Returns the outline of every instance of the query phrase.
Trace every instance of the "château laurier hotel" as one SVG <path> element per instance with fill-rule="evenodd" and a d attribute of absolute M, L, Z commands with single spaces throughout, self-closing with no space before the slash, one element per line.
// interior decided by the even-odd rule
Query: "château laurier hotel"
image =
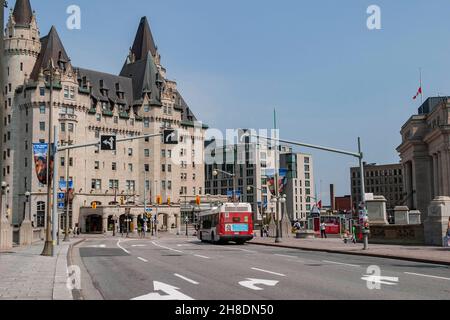
<path fill-rule="evenodd" d="M 58 154 L 56 161 L 60 164 L 57 179 L 64 182 L 67 175 L 72 182 L 74 197 L 69 209 L 71 228 L 78 224 L 83 232 L 102 232 L 114 225 L 113 217 L 123 221 L 128 206 L 135 226 L 143 211 L 144 199 L 150 205 L 155 202 L 156 195 L 162 195 L 163 204 L 158 211 L 159 227 L 172 230 L 178 226 L 181 203 L 204 193 L 204 166 L 193 161 L 203 149 L 206 126 L 200 124 L 178 91 L 176 82 L 168 79 L 146 18 L 141 18 L 136 36 L 122 69 L 118 75 L 84 69 L 73 64 L 54 26 L 42 39 L 37 20 L 29 0 L 17 0 L 5 28 L 4 75 L 4 105 L 1 109 L 1 169 L 2 180 L 9 184 L 6 205 L 8 218 L 13 225 L 20 225 L 25 215 L 30 213 L 35 227 L 44 227 L 47 202 L 47 187 L 38 181 L 33 154 L 33 143 L 48 143 L 49 113 L 53 109 L 53 123 L 59 127 L 58 139 L 60 145 L 79 144 L 98 141 L 101 135 L 116 135 L 121 138 L 158 133 L 164 128 L 180 129 L 180 145 L 172 147 L 163 144 L 160 137 L 132 141 L 118 144 L 116 152 L 104 152 L 95 147 L 88 147 Z M 52 63 L 56 68 L 52 109 L 50 107 L 50 87 L 48 70 Z M 182 162 L 172 162 L 173 157 L 179 157 Z M 93 201 L 98 204 L 97 209 L 91 209 Z M 27 204 L 27 192 L 32 193 Z"/>

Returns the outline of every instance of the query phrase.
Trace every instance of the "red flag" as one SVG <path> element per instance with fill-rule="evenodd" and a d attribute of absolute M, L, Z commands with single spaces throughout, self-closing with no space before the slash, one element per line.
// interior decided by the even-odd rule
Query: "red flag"
<path fill-rule="evenodd" d="M 416 100 L 418 96 L 422 94 L 422 87 L 419 87 L 417 94 L 413 97 L 413 100 Z"/>
<path fill-rule="evenodd" d="M 319 209 L 322 209 L 322 201 L 319 201 L 317 206 L 318 206 Z"/>

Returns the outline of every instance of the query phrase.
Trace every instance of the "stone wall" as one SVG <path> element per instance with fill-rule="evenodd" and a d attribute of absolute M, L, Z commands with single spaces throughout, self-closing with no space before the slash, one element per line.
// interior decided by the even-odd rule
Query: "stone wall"
<path fill-rule="evenodd" d="M 369 241 L 372 243 L 388 244 L 411 245 L 424 245 L 425 241 L 424 238 L 424 229 L 423 225 L 389 225 L 381 226 L 371 225 L 371 233 Z"/>

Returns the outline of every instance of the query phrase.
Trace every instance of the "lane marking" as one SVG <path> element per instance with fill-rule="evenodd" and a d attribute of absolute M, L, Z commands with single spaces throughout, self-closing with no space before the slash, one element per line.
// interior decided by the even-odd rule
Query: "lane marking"
<path fill-rule="evenodd" d="M 297 257 L 295 256 L 286 255 L 280 254 L 273 254 L 276 256 L 288 258 L 292 258 L 297 259 Z"/>
<path fill-rule="evenodd" d="M 244 249 L 237 249 L 237 250 L 249 253 L 257 253 L 257 251 L 255 251 Z"/>
<path fill-rule="evenodd" d="M 205 259 L 212 259 L 206 256 L 200 255 L 198 255 L 197 254 L 193 256 Z"/>
<path fill-rule="evenodd" d="M 132 245 L 132 247 L 146 247 L 146 245 Z"/>
<path fill-rule="evenodd" d="M 418 276 L 423 277 L 433 278 L 438 279 L 450 281 L 450 278 L 442 277 L 438 276 L 428 275 L 416 273 L 405 272 L 405 274 Z"/>
<path fill-rule="evenodd" d="M 199 283 L 195 281 L 183 276 L 179 274 L 174 273 L 176 274 L 173 275 L 188 282 L 195 285 L 198 285 Z"/>
<path fill-rule="evenodd" d="M 260 279 L 255 279 L 249 278 L 244 281 L 239 282 L 239 286 L 240 285 L 246 288 L 257 291 L 261 291 L 265 289 L 261 288 L 258 286 L 256 285 L 262 285 L 266 286 L 275 287 L 279 282 L 279 281 Z"/>
<path fill-rule="evenodd" d="M 286 277 L 286 275 L 279 273 L 266 270 L 257 268 L 250 268 L 253 270 L 266 273 L 279 276 L 284 277 Z"/>
<path fill-rule="evenodd" d="M 153 284 L 154 288 L 154 292 L 130 300 L 141 300 L 145 301 L 156 300 L 167 300 L 165 301 L 172 300 L 195 300 L 179 291 L 180 289 L 176 287 L 162 282 L 154 281 Z M 163 295 L 159 292 L 164 292 L 166 295 Z"/>
<path fill-rule="evenodd" d="M 324 260 L 324 261 L 321 262 L 327 263 L 339 265 L 354 267 L 361 268 L 361 266 L 359 265 L 349 264 L 337 262 Z"/>
<path fill-rule="evenodd" d="M 121 239 L 119 239 L 117 243 L 117 246 L 121 249 L 128 254 L 129 254 L 131 253 L 120 245 L 121 241 Z"/>
<path fill-rule="evenodd" d="M 155 242 L 152 242 L 152 244 L 158 247 L 168 250 L 179 253 L 185 253 L 182 251 L 171 248 L 160 245 Z"/>
<path fill-rule="evenodd" d="M 138 258 L 138 259 L 144 262 L 148 262 L 149 261 L 143 258 L 139 257 Z"/>

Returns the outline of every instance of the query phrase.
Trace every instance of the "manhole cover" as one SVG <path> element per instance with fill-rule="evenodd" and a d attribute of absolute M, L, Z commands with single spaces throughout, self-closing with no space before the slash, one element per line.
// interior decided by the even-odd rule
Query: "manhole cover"
<path fill-rule="evenodd" d="M 128 256 L 130 255 L 120 249 L 112 248 L 80 248 L 80 256 L 84 258 L 87 257 L 113 257 Z"/>

